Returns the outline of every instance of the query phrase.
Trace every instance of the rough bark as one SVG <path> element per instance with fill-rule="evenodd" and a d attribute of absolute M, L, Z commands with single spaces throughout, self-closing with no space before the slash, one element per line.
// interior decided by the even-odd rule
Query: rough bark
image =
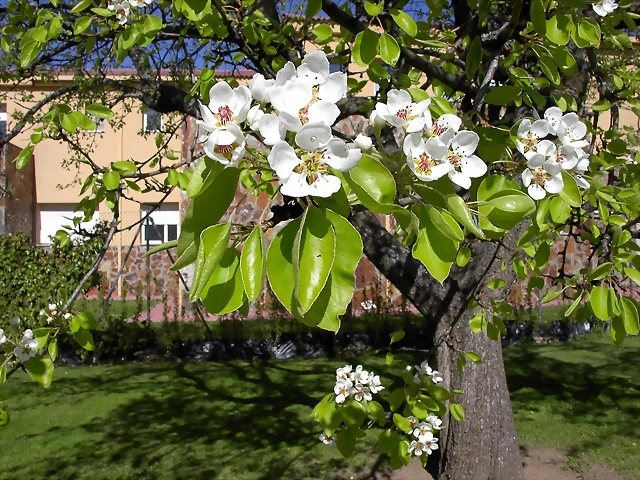
<path fill-rule="evenodd" d="M 472 259 L 463 269 L 454 267 L 449 278 L 442 285 L 431 276 L 420 262 L 389 233 L 370 212 L 358 212 L 351 219 L 362 236 L 365 254 L 387 279 L 393 283 L 416 307 L 424 317 L 432 333 L 437 353 L 438 369 L 444 373 L 450 388 L 460 388 L 465 392 L 461 402 L 466 409 L 466 422 L 451 421 L 447 416 L 441 434 L 441 449 L 438 457 L 431 459 L 430 469 L 435 478 L 450 480 L 520 480 L 523 476 L 511 406 L 499 342 L 489 340 L 485 335 L 472 335 L 467 321 L 474 312 L 467 309 L 470 300 L 475 294 L 487 300 L 503 295 L 514 281 L 512 269 L 501 271 L 501 263 L 509 260 L 509 250 L 525 226 L 517 227 L 504 238 L 501 244 L 490 242 L 475 242 L 471 243 Z M 469 365 L 462 377 L 457 374 L 456 363 L 460 350 L 478 352 L 483 358 L 482 365 Z M 506 279 L 507 285 L 502 291 L 485 291 L 483 287 L 487 280 L 499 276 Z"/>

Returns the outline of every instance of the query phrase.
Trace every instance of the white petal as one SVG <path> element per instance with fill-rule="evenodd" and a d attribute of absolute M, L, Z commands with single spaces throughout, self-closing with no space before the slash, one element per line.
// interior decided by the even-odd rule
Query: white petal
<path fill-rule="evenodd" d="M 337 170 L 344 172 L 349 170 L 355 166 L 359 161 L 361 157 L 361 153 L 360 149 L 347 149 L 344 141 L 333 137 L 327 144 L 327 150 L 323 158 L 328 165 Z"/>
<path fill-rule="evenodd" d="M 555 175 L 546 179 L 544 186 L 545 190 L 550 193 L 555 194 L 559 193 L 564 187 L 563 181 L 561 175 Z"/>
<path fill-rule="evenodd" d="M 451 114 L 444 114 L 438 118 L 436 122 L 439 127 L 446 129 L 451 128 L 454 132 L 458 132 L 458 131 L 462 124 L 462 120 L 458 116 Z"/>
<path fill-rule="evenodd" d="M 475 132 L 469 131 L 464 131 L 457 133 L 451 143 L 451 147 L 453 152 L 457 155 L 464 156 L 468 156 L 472 155 L 475 151 L 479 143 L 479 136 Z"/>
<path fill-rule="evenodd" d="M 525 119 L 523 120 L 522 120 L 518 128 L 517 136 L 521 138 L 525 137 L 527 133 L 529 133 L 531 126 L 531 122 L 529 119 Z"/>
<path fill-rule="evenodd" d="M 412 133 L 405 136 L 403 143 L 403 151 L 407 157 L 412 156 L 417 157 L 422 154 L 425 150 L 425 144 L 421 134 L 416 133 Z M 445 152 L 446 155 L 446 149 Z"/>
<path fill-rule="evenodd" d="M 452 182 L 458 185 L 463 188 L 468 189 L 471 187 L 471 181 L 470 177 L 463 173 L 453 170 L 449 171 L 448 175 Z"/>
<path fill-rule="evenodd" d="M 550 107 L 545 111 L 544 118 L 548 121 L 549 126 L 550 133 L 556 134 L 556 130 L 560 123 L 562 116 L 562 110 L 557 107 Z"/>
<path fill-rule="evenodd" d="M 271 87 L 276 82 L 273 80 L 266 80 L 264 76 L 260 73 L 256 73 L 249 84 L 249 88 L 253 98 L 259 102 L 263 103 L 269 101 L 269 91 Z"/>
<path fill-rule="evenodd" d="M 580 188 L 587 189 L 591 186 L 590 185 L 588 181 L 581 175 L 577 175 L 573 178 L 575 178 L 576 182 Z"/>
<path fill-rule="evenodd" d="M 546 160 L 543 165 L 545 171 L 551 175 L 559 175 L 562 169 L 562 166 L 556 162 L 555 162 L 551 160 Z"/>
<path fill-rule="evenodd" d="M 530 131 L 532 135 L 536 137 L 541 139 L 545 137 L 549 134 L 550 129 L 549 124 L 546 120 L 536 120 L 531 126 Z"/>
<path fill-rule="evenodd" d="M 240 123 L 244 121 L 251 104 L 251 94 L 249 88 L 246 86 L 241 86 L 234 89 L 234 104 L 230 106 L 232 110 L 236 116 L 236 122 Z"/>
<path fill-rule="evenodd" d="M 531 184 L 532 178 L 532 173 L 530 169 L 526 168 L 522 173 L 522 181 L 524 186 L 527 187 Z"/>
<path fill-rule="evenodd" d="M 536 147 L 536 152 L 545 156 L 546 157 L 550 156 L 555 150 L 556 149 L 555 145 L 552 141 L 548 140 L 543 140 L 539 141 Z"/>
<path fill-rule="evenodd" d="M 335 103 L 345 97 L 347 89 L 347 75 L 341 72 L 335 72 L 330 74 L 327 81 L 319 87 L 318 94 L 319 99 Z"/>
<path fill-rule="evenodd" d="M 319 175 L 318 177 L 309 187 L 310 192 L 309 195 L 326 198 L 331 196 L 341 188 L 341 183 L 339 178 L 333 175 Z"/>
<path fill-rule="evenodd" d="M 214 113 L 218 112 L 219 107 L 224 106 L 228 106 L 230 101 L 234 94 L 232 89 L 229 84 L 223 81 L 220 81 L 211 87 L 209 94 L 209 100 L 210 98 L 209 106 L 210 110 Z"/>
<path fill-rule="evenodd" d="M 307 106 L 312 101 L 313 95 L 311 87 L 301 81 L 293 80 L 282 86 L 275 86 L 271 89 L 270 98 L 272 104 L 274 108 L 281 112 L 286 112 L 294 116 L 298 116 L 300 110 Z"/>
<path fill-rule="evenodd" d="M 540 185 L 531 183 L 528 187 L 528 192 L 531 197 L 535 200 L 540 200 L 544 198 L 545 198 L 546 194 L 545 189 L 543 189 Z"/>
<path fill-rule="evenodd" d="M 477 178 L 483 176 L 487 172 L 488 168 L 485 162 L 476 155 L 471 156 L 462 158 L 461 170 L 464 174 L 472 178 Z"/>
<path fill-rule="evenodd" d="M 405 90 L 397 90 L 393 89 L 388 92 L 387 97 L 387 105 L 389 112 L 393 115 L 402 109 L 407 109 L 411 105 L 412 101 L 410 94 Z"/>
<path fill-rule="evenodd" d="M 273 114 L 265 114 L 259 121 L 257 125 L 258 131 L 262 136 L 266 145 L 273 145 L 277 142 L 284 139 L 284 128 L 278 116 Z"/>
<path fill-rule="evenodd" d="M 427 99 L 411 105 L 411 113 L 414 115 L 418 116 L 422 116 L 424 112 L 428 109 L 431 103 L 431 99 Z"/>
<path fill-rule="evenodd" d="M 309 82 L 313 85 L 320 85 L 328 81 L 330 65 L 325 53 L 320 49 L 305 56 L 300 66 L 297 70 L 298 77 L 303 79 Z"/>
<path fill-rule="evenodd" d="M 293 115 L 282 110 L 279 114 L 279 118 L 286 131 L 298 132 L 302 127 L 303 125 L 298 115 Z"/>
<path fill-rule="evenodd" d="M 447 145 L 437 138 L 431 138 L 426 141 L 425 148 L 426 152 L 433 158 L 437 160 L 441 160 L 445 158 L 447 154 L 448 150 Z"/>
<path fill-rule="evenodd" d="M 281 180 L 286 179 L 292 175 L 293 169 L 301 163 L 300 159 L 296 155 L 294 149 L 284 141 L 276 142 L 268 156 L 269 164 Z"/>
<path fill-rule="evenodd" d="M 264 117 L 265 113 L 261 110 L 259 105 L 254 105 L 247 114 L 247 120 L 252 130 L 257 130 L 259 121 Z"/>
<path fill-rule="evenodd" d="M 309 152 L 313 152 L 319 149 L 321 145 L 327 144 L 331 138 L 331 130 L 329 126 L 318 124 L 307 124 L 296 134 L 295 141 L 298 146 Z"/>
<path fill-rule="evenodd" d="M 307 116 L 309 123 L 320 123 L 325 125 L 330 128 L 335 122 L 340 113 L 339 108 L 333 103 L 323 100 L 321 100 L 310 105 Z"/>
<path fill-rule="evenodd" d="M 206 106 L 199 102 L 200 113 L 201 111 L 202 120 L 197 120 L 197 124 L 205 128 L 206 130 L 211 131 L 217 127 L 217 122 L 210 109 Z"/>
<path fill-rule="evenodd" d="M 277 72 L 276 77 L 275 86 L 282 86 L 290 80 L 296 78 L 296 70 L 294 64 L 291 62 L 287 62 L 284 67 Z"/>
<path fill-rule="evenodd" d="M 604 17 L 608 15 L 609 11 L 604 7 L 603 2 L 593 4 L 593 9 L 595 13 L 602 17 Z"/>
<path fill-rule="evenodd" d="M 418 117 L 409 121 L 406 132 L 409 133 L 420 132 L 425 126 L 425 124 L 424 117 Z"/>
<path fill-rule="evenodd" d="M 527 165 L 529 168 L 534 169 L 538 167 L 543 165 L 545 161 L 545 157 L 543 155 L 534 153 L 529 159 L 528 157 Z"/>

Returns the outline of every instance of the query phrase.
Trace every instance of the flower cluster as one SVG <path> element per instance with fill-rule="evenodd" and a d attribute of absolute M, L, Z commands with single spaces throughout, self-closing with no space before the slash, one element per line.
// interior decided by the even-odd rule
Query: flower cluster
<path fill-rule="evenodd" d="M 245 155 L 246 139 L 241 127 L 246 124 L 265 145 L 271 147 L 267 160 L 282 184 L 281 191 L 284 195 L 299 197 L 309 195 L 327 198 L 341 188 L 340 178 L 331 174 L 332 170 L 347 171 L 354 167 L 361 158 L 361 150 L 333 136 L 331 129 L 340 113 L 336 103 L 346 95 L 347 85 L 347 75 L 340 72 L 330 73 L 329 62 L 324 52 L 316 51 L 306 56 L 298 69 L 289 61 L 277 74 L 276 79 L 266 80 L 262 74 L 256 74 L 248 86 L 241 86 L 234 89 L 224 82 L 217 83 L 209 91 L 209 105 L 200 105 L 202 120 L 197 121 L 204 133 L 200 138 L 206 155 L 224 164 L 236 163 Z M 254 99 L 258 104 L 251 106 Z"/>
<path fill-rule="evenodd" d="M 368 372 L 363 369 L 362 365 L 358 365 L 354 371 L 352 365 L 346 365 L 336 370 L 336 383 L 334 387 L 335 398 L 335 402 L 339 404 L 343 403 L 350 398 L 352 398 L 359 402 L 363 400 L 372 401 L 372 395 L 384 389 L 380 382 L 380 378 L 372 372 Z"/>
<path fill-rule="evenodd" d="M 414 454 L 416 456 L 420 456 L 424 453 L 431 455 L 433 451 L 438 449 L 438 439 L 434 437 L 434 433 L 442 428 L 442 420 L 434 415 L 428 415 L 425 420 L 420 422 L 416 417 L 409 417 L 406 419 L 410 422 L 412 429 L 411 434 L 415 439 L 410 442 L 409 452 Z"/>
<path fill-rule="evenodd" d="M 18 345 L 14 349 L 14 354 L 21 362 L 25 362 L 36 355 L 37 355 L 38 341 L 34 338 L 33 333 L 31 329 L 26 329 L 23 334 L 23 338 L 19 341 Z"/>
<path fill-rule="evenodd" d="M 420 366 L 415 366 L 416 372 L 413 380 L 415 384 L 420 384 L 424 378 L 429 378 L 433 384 L 437 384 L 443 381 L 442 374 L 436 370 L 434 370 L 429 366 L 427 361 L 423 361 Z M 412 370 L 409 365 L 406 370 L 410 371 Z"/>
<path fill-rule="evenodd" d="M 613 12 L 618 8 L 618 4 L 613 0 L 601 0 L 598 2 L 593 4 L 592 7 L 595 13 L 602 17 L 604 17 Z"/>
<path fill-rule="evenodd" d="M 329 446 L 333 447 L 337 446 L 335 440 L 332 435 L 327 435 L 324 433 L 322 433 L 319 438 L 320 441 Z"/>
<path fill-rule="evenodd" d="M 589 154 L 583 150 L 588 144 L 586 138 L 587 128 L 574 112 L 565 114 L 557 107 L 551 107 L 544 113 L 544 118 L 533 121 L 526 119 L 521 122 L 517 134 L 517 147 L 527 160 L 527 167 L 522 174 L 523 183 L 532 198 L 538 200 L 543 199 L 547 193 L 558 194 L 564 187 L 561 170 L 571 172 L 580 188 L 589 188 L 589 184 L 582 175 L 589 168 Z M 556 138 L 548 139 L 548 135 Z"/>
<path fill-rule="evenodd" d="M 135 8 L 142 7 L 149 4 L 153 3 L 153 0 L 126 0 L 122 1 L 114 0 L 108 0 L 108 10 L 112 11 L 116 13 L 116 18 L 121 26 L 122 25 L 126 24 L 130 13 L 131 8 Z"/>
<path fill-rule="evenodd" d="M 462 120 L 454 114 L 445 114 L 434 120 L 429 109 L 432 100 L 428 99 L 417 103 L 413 102 L 409 93 L 404 90 L 390 90 L 387 96 L 387 104 L 378 103 L 370 118 L 370 123 L 376 127 L 387 123 L 394 127 L 402 127 L 406 134 L 403 144 L 403 150 L 407 158 L 407 163 L 416 176 L 422 181 L 434 181 L 446 175 L 456 184 L 465 189 L 471 188 L 471 179 L 480 177 L 487 172 L 487 164 L 475 154 L 479 141 L 479 136 L 473 131 L 461 130 Z"/>
<path fill-rule="evenodd" d="M 59 315 L 60 311 L 63 306 L 62 301 L 57 303 L 53 303 L 49 304 L 47 310 L 43 309 L 39 312 L 40 317 L 44 318 L 48 324 L 52 323 L 55 319 L 55 317 Z M 63 315 L 64 320 L 69 320 L 71 317 L 71 313 L 68 312 Z"/>

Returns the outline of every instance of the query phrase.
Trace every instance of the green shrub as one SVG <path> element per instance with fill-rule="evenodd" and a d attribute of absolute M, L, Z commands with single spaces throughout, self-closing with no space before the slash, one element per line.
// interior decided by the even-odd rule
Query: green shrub
<path fill-rule="evenodd" d="M 32 328 L 40 326 L 43 321 L 37 314 L 51 303 L 66 301 L 86 273 L 91 267 L 103 243 L 104 226 L 100 225 L 95 232 L 95 236 L 83 242 L 61 242 L 55 239 L 49 248 L 38 247 L 23 233 L 0 235 L 0 327 L 9 324 L 14 317 L 20 318 L 23 326 Z M 97 272 L 83 285 L 83 293 L 91 288 L 100 284 L 101 274 Z"/>

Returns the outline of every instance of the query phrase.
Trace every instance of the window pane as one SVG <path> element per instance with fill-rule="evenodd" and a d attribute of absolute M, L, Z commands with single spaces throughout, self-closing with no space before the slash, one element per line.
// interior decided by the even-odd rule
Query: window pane
<path fill-rule="evenodd" d="M 145 240 L 152 241 L 157 241 L 164 242 L 164 225 L 145 225 Z"/>
<path fill-rule="evenodd" d="M 168 232 L 166 241 L 170 241 L 175 240 L 178 238 L 177 231 L 177 225 L 168 225 Z"/>
<path fill-rule="evenodd" d="M 153 110 L 148 110 L 144 113 L 145 125 L 144 123 L 145 131 L 149 132 L 156 131 L 160 131 L 162 126 L 162 116 L 160 113 Z"/>

